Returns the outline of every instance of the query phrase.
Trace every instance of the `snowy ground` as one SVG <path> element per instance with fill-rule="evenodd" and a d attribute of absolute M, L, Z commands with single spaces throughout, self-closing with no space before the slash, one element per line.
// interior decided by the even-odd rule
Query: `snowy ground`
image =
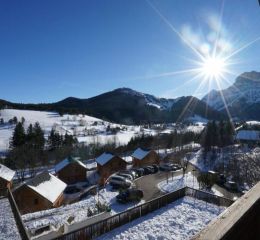
<path fill-rule="evenodd" d="M 111 123 L 97 118 L 85 115 L 70 115 L 66 114 L 62 116 L 54 112 L 23 110 L 9 109 L 0 110 L 0 118 L 3 118 L 5 123 L 0 126 L 0 153 L 4 152 L 8 149 L 11 136 L 15 126 L 7 122 L 15 116 L 19 122 L 24 116 L 25 120 L 24 125 L 26 129 L 30 124 L 34 124 L 35 122 L 39 122 L 47 137 L 52 127 L 56 131 L 63 135 L 67 133 L 76 137 L 80 143 L 85 144 L 97 143 L 102 144 L 114 142 L 118 145 L 123 145 L 128 143 L 132 137 L 143 134 L 148 135 L 154 135 L 160 133 L 170 133 L 176 129 L 177 131 L 178 127 L 173 124 L 168 124 L 166 129 L 156 130 L 158 129 L 149 129 L 139 126 L 131 126 Z M 191 131 L 198 133 L 202 131 L 204 127 L 203 123 L 197 122 L 196 123 L 180 130 L 184 132 Z M 108 130 L 107 132 L 108 126 L 112 129 L 121 129 L 115 134 Z M 161 127 L 160 123 L 157 127 Z"/>
<path fill-rule="evenodd" d="M 100 190 L 98 195 L 88 197 L 84 200 L 68 205 L 57 208 L 26 214 L 22 216 L 24 222 L 26 227 L 29 231 L 33 231 L 38 228 L 42 226 L 50 225 L 56 230 L 60 228 L 70 217 L 70 220 L 73 219 L 73 223 L 77 223 L 85 220 L 89 218 L 88 214 L 89 208 L 93 212 L 97 210 L 96 207 L 97 201 L 111 207 L 111 214 L 115 214 L 119 212 L 124 211 L 129 208 L 133 207 L 137 203 L 124 204 L 120 204 L 116 202 L 116 197 L 119 193 L 117 191 L 113 191 L 109 185 L 105 188 Z M 144 203 L 142 201 L 137 204 Z"/>
<path fill-rule="evenodd" d="M 158 186 L 159 189 L 164 192 L 172 192 L 177 190 L 186 186 L 198 189 L 199 188 L 199 184 L 196 177 L 192 174 L 190 172 L 186 174 L 185 174 L 184 178 L 182 175 L 173 177 L 174 178 L 170 177 L 170 173 L 169 176 L 168 182 L 167 184 L 167 180 L 165 180 L 159 183 Z"/>
<path fill-rule="evenodd" d="M 229 180 L 233 180 L 240 183 L 241 187 L 248 189 L 258 182 L 260 179 L 259 171 L 260 171 L 260 147 L 252 148 L 237 144 L 235 145 L 229 146 L 222 149 L 219 148 L 215 149 L 215 154 L 212 151 L 207 154 L 206 158 L 204 158 L 202 149 L 196 152 L 193 152 L 189 160 L 190 163 L 198 168 L 202 171 L 215 170 L 215 171 L 224 172 Z"/>
<path fill-rule="evenodd" d="M 27 229 L 31 231 L 41 227 L 42 226 L 51 225 L 55 229 L 57 229 L 65 223 L 70 218 L 74 218 L 74 222 L 79 222 L 88 218 L 87 214 L 89 209 L 93 210 L 96 209 L 96 201 L 94 197 L 90 197 L 82 201 L 69 205 L 63 206 L 61 207 L 33 213 L 26 214 L 22 216 L 22 218 L 24 222 Z"/>
<path fill-rule="evenodd" d="M 163 181 L 158 184 L 158 187 L 161 191 L 166 192 L 172 192 L 177 190 L 186 186 L 196 189 L 200 189 L 199 183 L 194 175 L 190 172 L 186 174 L 185 174 L 184 178 L 182 175 L 174 177 L 173 178 L 169 177 L 168 182 L 167 184 L 167 180 Z M 213 187 L 210 192 L 211 193 L 219 196 L 223 196 L 224 195 L 215 189 Z M 210 191 L 208 190 L 207 190 L 208 192 Z"/>
<path fill-rule="evenodd" d="M 196 124 L 194 125 L 188 126 L 186 129 L 187 132 L 201 133 L 205 127 L 203 124 Z"/>
<path fill-rule="evenodd" d="M 66 114 L 62 116 L 54 112 L 37 111 L 27 110 L 5 109 L 0 111 L 0 118 L 3 118 L 5 123 L 2 125 L 0 125 L 0 152 L 4 152 L 8 149 L 11 136 L 15 126 L 8 123 L 8 121 L 14 117 L 17 117 L 18 121 L 21 121 L 22 117 L 25 117 L 25 121 L 24 125 L 26 129 L 30 124 L 34 124 L 35 122 L 39 122 L 47 138 L 47 136 L 53 127 L 56 131 L 63 135 L 67 133 L 68 134 L 76 136 L 79 142 L 85 144 L 96 143 L 103 144 L 115 141 L 117 145 L 127 144 L 133 136 L 138 135 L 143 133 L 145 134 L 152 135 L 156 133 L 156 131 L 151 129 L 145 129 L 138 126 L 129 126 L 118 124 L 114 124 L 100 119 L 85 115 L 70 115 Z M 116 128 L 120 128 L 120 130 L 117 134 L 113 134 L 107 130 L 108 125 L 111 129 Z"/>
<path fill-rule="evenodd" d="M 107 186 L 107 187 L 101 190 L 100 192 L 101 198 L 103 202 L 108 204 L 111 208 L 111 212 L 112 214 L 116 214 L 118 213 L 126 210 L 137 205 L 144 203 L 144 201 L 143 200 L 137 203 L 138 202 L 129 203 L 125 204 L 121 204 L 116 201 L 116 195 L 118 195 L 118 192 L 116 191 L 112 191 L 110 186 Z"/>
<path fill-rule="evenodd" d="M 135 240 L 150 239 L 158 239 L 162 240 L 169 239 L 188 239 L 204 228 L 208 223 L 222 212 L 225 209 L 212 204 L 207 203 L 203 201 L 188 197 L 184 197 L 168 205 L 145 216 L 135 220 L 127 224 L 115 229 L 110 232 L 99 237 L 98 240 L 129 239 Z"/>
<path fill-rule="evenodd" d="M 0 239 L 9 239 L 16 240 L 21 239 L 19 233 L 13 214 L 10 204 L 7 198 L 1 198 L 0 201 Z"/>
<path fill-rule="evenodd" d="M 165 157 L 170 154 L 178 152 L 183 150 L 187 150 L 194 151 L 201 148 L 201 145 L 197 143 L 191 142 L 191 143 L 184 145 L 181 147 L 170 148 L 166 149 L 167 148 L 161 149 L 155 151 L 158 152 L 161 157 Z"/>

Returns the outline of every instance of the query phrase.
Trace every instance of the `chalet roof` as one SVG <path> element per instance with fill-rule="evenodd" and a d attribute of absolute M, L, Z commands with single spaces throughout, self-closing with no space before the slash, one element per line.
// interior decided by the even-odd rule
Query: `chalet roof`
<path fill-rule="evenodd" d="M 241 140 L 256 141 L 260 141 L 260 131 L 252 130 L 240 130 L 237 132 L 236 139 Z"/>
<path fill-rule="evenodd" d="M 152 150 L 146 150 L 141 148 L 137 148 L 132 155 L 132 157 L 136 158 L 137 159 L 141 160 L 147 156 L 151 151 Z"/>
<path fill-rule="evenodd" d="M 85 164 L 78 160 L 78 158 L 69 157 L 60 162 L 55 166 L 55 172 L 58 172 L 64 168 L 68 165 L 72 163 L 76 163 L 85 168 L 86 170 L 86 168 Z"/>
<path fill-rule="evenodd" d="M 51 202 L 54 203 L 67 186 L 68 185 L 53 175 L 46 171 L 43 172 L 35 176 L 34 178 L 24 182 L 24 184 Z"/>
<path fill-rule="evenodd" d="M 132 156 L 123 156 L 122 158 L 125 162 L 130 163 L 132 163 L 132 159 L 133 161 Z"/>
<path fill-rule="evenodd" d="M 0 178 L 2 178 L 6 180 L 7 181 L 11 181 L 13 178 L 15 174 L 15 171 L 12 170 L 5 166 L 1 164 L 0 165 Z"/>
<path fill-rule="evenodd" d="M 101 165 L 103 166 L 104 165 L 110 161 L 115 155 L 109 152 L 105 152 L 102 154 L 97 158 L 96 157 L 96 162 Z"/>

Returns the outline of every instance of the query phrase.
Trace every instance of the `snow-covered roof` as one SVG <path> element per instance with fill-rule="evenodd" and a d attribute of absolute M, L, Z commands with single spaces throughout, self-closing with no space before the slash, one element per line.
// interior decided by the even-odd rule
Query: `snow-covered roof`
<path fill-rule="evenodd" d="M 96 163 L 95 159 L 90 159 L 83 161 L 85 165 L 88 170 L 97 168 L 97 161 Z"/>
<path fill-rule="evenodd" d="M 68 185 L 53 175 L 49 173 L 46 171 L 43 172 L 35 176 L 34 178 L 27 181 L 24 184 L 51 202 L 54 203 L 67 186 Z"/>
<path fill-rule="evenodd" d="M 112 155 L 114 154 L 107 152 L 105 152 L 102 154 L 97 158 L 96 157 L 96 162 L 101 165 L 103 166 L 104 165 L 112 159 L 115 155 Z"/>
<path fill-rule="evenodd" d="M 240 130 L 237 132 L 236 139 L 240 140 L 244 140 L 259 141 L 260 139 L 260 131 L 252 130 Z"/>
<path fill-rule="evenodd" d="M 141 148 L 137 148 L 132 155 L 132 157 L 136 158 L 137 159 L 141 160 L 147 156 L 150 152 L 150 150 L 145 150 Z"/>
<path fill-rule="evenodd" d="M 123 156 L 122 158 L 125 162 L 130 163 L 132 162 L 132 156 Z"/>
<path fill-rule="evenodd" d="M 78 160 L 80 159 L 77 158 L 69 157 L 60 162 L 55 166 L 55 172 L 59 172 L 60 170 L 64 168 L 68 165 L 72 163 L 76 163 L 85 168 L 86 168 L 85 164 Z"/>
<path fill-rule="evenodd" d="M 2 178 L 6 180 L 7 181 L 11 181 L 13 178 L 15 174 L 15 171 L 12 170 L 5 166 L 1 164 L 0 165 L 0 178 Z"/>

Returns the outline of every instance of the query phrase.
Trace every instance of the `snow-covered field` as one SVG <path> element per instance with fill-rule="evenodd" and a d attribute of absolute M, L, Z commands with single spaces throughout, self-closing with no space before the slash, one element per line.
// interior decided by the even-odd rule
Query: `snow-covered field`
<path fill-rule="evenodd" d="M 158 186 L 159 189 L 164 192 L 171 192 L 175 191 L 179 189 L 187 186 L 196 189 L 200 189 L 199 183 L 194 175 L 190 172 L 186 174 L 185 173 L 184 178 L 182 175 L 173 177 L 174 178 L 169 177 L 168 182 L 165 180 L 159 183 Z M 211 193 L 222 197 L 224 195 L 221 193 L 213 187 L 210 191 L 210 194 Z M 208 191 L 209 193 L 209 190 L 207 190 Z"/>
<path fill-rule="evenodd" d="M 100 119 L 85 115 L 67 115 L 61 116 L 54 112 L 23 110 L 9 109 L 5 109 L 0 111 L 0 118 L 4 119 L 5 124 L 0 126 L 0 152 L 4 152 L 8 149 L 11 136 L 14 129 L 14 125 L 8 124 L 8 121 L 14 117 L 19 121 L 23 118 L 25 119 L 24 126 L 26 129 L 30 124 L 34 124 L 35 122 L 39 122 L 47 138 L 47 136 L 53 127 L 59 133 L 64 135 L 65 133 L 76 136 L 79 142 L 87 144 L 95 142 L 97 143 L 104 144 L 115 140 L 118 145 L 127 144 L 131 138 L 135 135 L 140 134 L 140 126 L 127 126 L 118 124 L 114 124 L 104 121 Z M 120 128 L 120 130 L 117 134 L 113 134 L 107 130 L 108 125 L 111 128 Z M 143 129 L 144 134 L 155 134 L 155 130 Z"/>
<path fill-rule="evenodd" d="M 7 122 L 15 117 L 17 117 L 18 122 L 23 118 L 25 119 L 24 126 L 26 129 L 31 124 L 39 122 L 47 137 L 52 128 L 57 132 L 63 135 L 65 134 L 74 135 L 80 143 L 87 144 L 95 143 L 104 144 L 111 142 L 114 142 L 118 145 L 123 145 L 128 143 L 132 137 L 143 134 L 148 135 L 154 135 L 160 133 L 170 133 L 176 129 L 174 124 L 168 124 L 166 129 L 157 130 L 155 129 L 149 129 L 139 126 L 131 126 L 111 123 L 97 118 L 85 115 L 70 115 L 66 114 L 62 116 L 54 112 L 23 110 L 9 109 L 0 110 L 0 118 L 3 118 L 4 124 L 0 125 L 0 153 L 5 151 L 9 148 L 9 144 L 15 125 Z M 197 133 L 202 131 L 204 127 L 203 123 L 199 122 L 185 128 L 180 131 L 192 131 Z M 117 133 L 113 133 L 113 131 L 109 131 L 108 128 L 112 129 L 112 130 L 117 128 Z M 159 123 L 157 127 L 161 127 Z"/>
<path fill-rule="evenodd" d="M 187 127 L 186 130 L 188 132 L 201 133 L 205 127 L 204 124 L 201 123 L 199 124 L 200 123 L 193 125 Z"/>
<path fill-rule="evenodd" d="M 178 152 L 183 150 L 187 150 L 194 151 L 201 148 L 201 145 L 197 143 L 191 142 L 191 143 L 184 145 L 180 147 L 171 148 L 165 149 L 167 148 L 156 150 L 156 151 L 161 157 L 165 157 L 170 154 Z"/>
<path fill-rule="evenodd" d="M 0 239 L 9 239 L 16 240 L 21 239 L 20 236 L 13 214 L 10 204 L 7 198 L 1 198 L 0 201 Z"/>
<path fill-rule="evenodd" d="M 129 239 L 133 240 L 152 239 L 158 239 L 162 240 L 169 239 L 188 239 L 204 228 L 208 223 L 222 212 L 224 208 L 189 197 L 184 197 L 168 205 L 145 216 L 135 220 L 127 224 L 113 230 L 99 237 L 98 240 Z"/>

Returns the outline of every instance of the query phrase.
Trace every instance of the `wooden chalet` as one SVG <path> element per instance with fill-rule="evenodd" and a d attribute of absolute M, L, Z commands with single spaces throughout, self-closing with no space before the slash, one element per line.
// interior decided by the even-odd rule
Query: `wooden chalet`
<path fill-rule="evenodd" d="M 149 165 L 154 164 L 159 164 L 160 158 L 159 160 L 159 155 L 153 150 L 148 150 L 140 148 L 137 148 L 132 155 L 133 161 L 133 167 L 140 167 Z"/>
<path fill-rule="evenodd" d="M 15 173 L 16 172 L 12 170 L 5 166 L 1 164 L 0 165 L 0 193 L 3 192 L 4 192 L 8 189 L 7 188 L 11 189 L 12 185 L 12 181 L 14 177 Z"/>
<path fill-rule="evenodd" d="M 62 181 L 53 175 L 45 171 L 35 176 L 33 179 L 31 179 L 26 181 L 21 185 L 14 190 L 13 193 L 15 199 L 18 207 L 21 213 L 24 214 L 44 210 L 61 206 L 63 203 L 63 192 L 67 185 Z"/>
<path fill-rule="evenodd" d="M 76 158 L 70 157 L 68 157 L 68 158 L 62 161 L 55 166 L 55 170 L 57 177 L 67 184 L 74 184 L 74 183 L 86 181 L 86 175 L 87 169 L 85 165 L 86 164 L 84 164 Z"/>
<path fill-rule="evenodd" d="M 104 152 L 103 154 L 99 156 L 96 160 L 97 164 L 97 171 L 100 176 L 100 184 L 104 184 L 110 175 L 121 170 L 125 170 L 127 165 L 126 161 L 125 161 L 121 158 L 120 157 L 109 152 Z"/>

